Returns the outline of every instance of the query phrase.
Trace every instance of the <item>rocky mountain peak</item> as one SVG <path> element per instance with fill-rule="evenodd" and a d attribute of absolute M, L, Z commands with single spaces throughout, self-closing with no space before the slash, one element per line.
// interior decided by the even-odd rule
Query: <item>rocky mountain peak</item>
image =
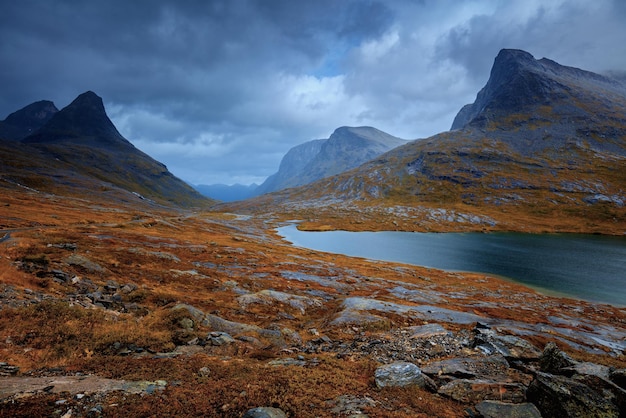
<path fill-rule="evenodd" d="M 87 91 L 77 97 L 74 101 L 57 113 L 36 133 L 23 140 L 28 143 L 70 141 L 78 139 L 82 142 L 88 141 L 92 145 L 102 145 L 122 142 L 126 145 L 130 145 L 127 140 L 122 137 L 106 114 L 102 99 L 92 91 Z"/>
<path fill-rule="evenodd" d="M 389 150 L 405 143 L 405 141 L 372 127 L 353 127 L 343 126 L 338 128 L 326 139 L 310 141 L 292 148 L 281 161 L 279 171 L 267 179 L 262 185 L 257 188 L 256 193 L 261 194 L 267 193 L 290 187 L 300 186 L 353 168 L 380 155 Z"/>
<path fill-rule="evenodd" d="M 616 80 L 577 68 L 564 66 L 545 58 L 537 60 L 530 54 L 522 50 L 502 49 L 495 59 L 488 82 L 478 94 L 474 103 L 464 106 L 457 115 L 452 125 L 452 130 L 460 129 L 470 124 L 480 127 L 485 125 L 488 121 L 497 119 L 501 116 L 517 114 L 534 113 L 537 106 L 550 106 L 558 110 L 559 106 L 576 96 L 576 102 L 584 102 L 602 95 L 610 98 L 611 103 L 607 103 L 607 107 L 613 106 L 615 96 L 620 101 L 626 97 L 626 87 Z M 566 113 L 571 114 L 571 104 L 567 104 L 569 109 Z"/>
<path fill-rule="evenodd" d="M 42 100 L 31 104 L 9 115 L 4 121 L 0 122 L 0 137 L 15 140 L 20 140 L 36 131 L 51 119 L 58 111 L 53 102 L 46 100 Z"/>

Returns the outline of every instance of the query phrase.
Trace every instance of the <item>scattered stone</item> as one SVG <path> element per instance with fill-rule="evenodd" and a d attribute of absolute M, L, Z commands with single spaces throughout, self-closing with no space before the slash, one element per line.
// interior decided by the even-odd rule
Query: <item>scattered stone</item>
<path fill-rule="evenodd" d="M 328 402 L 329 406 L 334 406 L 331 410 L 331 412 L 337 415 L 347 415 L 351 417 L 367 417 L 363 411 L 366 408 L 372 408 L 377 406 L 378 402 L 369 397 L 360 397 L 353 395 L 342 395 Z"/>
<path fill-rule="evenodd" d="M 237 341 L 231 336 L 225 332 L 214 331 L 209 334 L 207 338 L 208 343 L 213 346 L 221 346 L 235 343 Z"/>
<path fill-rule="evenodd" d="M 410 334 L 410 338 L 431 338 L 435 336 L 441 336 L 448 335 L 452 334 L 439 324 L 434 323 L 420 326 L 416 326 L 407 328 L 407 330 Z"/>
<path fill-rule="evenodd" d="M 439 388 L 438 393 L 441 395 L 463 403 L 473 403 L 485 400 L 498 400 L 516 403 L 526 402 L 525 387 L 521 384 L 478 379 L 475 380 L 463 379 L 458 380 L 454 380 L 446 384 Z"/>
<path fill-rule="evenodd" d="M 438 376 L 445 375 L 460 378 L 466 378 L 483 377 L 505 375 L 509 366 L 506 360 L 500 354 L 487 357 L 478 357 L 474 358 L 464 357 L 460 357 L 448 359 L 431 363 L 426 366 L 422 366 L 422 372 L 429 375 Z"/>
<path fill-rule="evenodd" d="M 73 254 L 63 260 L 67 264 L 81 267 L 90 272 L 94 273 L 104 273 L 108 271 L 105 268 L 98 264 L 90 260 L 86 257 L 81 255 Z"/>
<path fill-rule="evenodd" d="M 605 396 L 595 391 L 588 386 L 578 381 L 562 376 L 538 372 L 535 379 L 530 385 L 527 391 L 528 400 L 537 406 L 543 416 L 552 417 L 568 416 L 573 417 L 620 417 L 619 408 Z"/>
<path fill-rule="evenodd" d="M 505 417 L 510 418 L 541 418 L 541 414 L 535 405 L 529 403 L 513 404 L 499 401 L 487 400 L 488 401 L 483 401 L 476 405 L 476 410 L 481 414 L 483 418 L 501 418 Z"/>
<path fill-rule="evenodd" d="M 419 367 L 412 363 L 406 362 L 397 362 L 382 366 L 376 369 L 375 374 L 376 385 L 380 388 L 385 387 L 401 387 L 413 385 L 416 385 L 422 388 L 426 386 L 426 379 Z"/>
<path fill-rule="evenodd" d="M 0 362 L 0 376 L 11 376 L 16 375 L 19 371 L 19 367 L 10 365 L 8 363 L 4 362 Z"/>
<path fill-rule="evenodd" d="M 559 373 L 561 369 L 562 369 L 576 365 L 576 361 L 560 350 L 556 344 L 552 342 L 549 342 L 544 349 L 542 354 L 539 359 L 539 364 L 542 371 L 548 373 Z"/>
<path fill-rule="evenodd" d="M 202 377 L 206 377 L 210 376 L 211 372 L 209 368 L 205 366 L 205 367 L 200 368 L 198 372 L 198 376 Z"/>
<path fill-rule="evenodd" d="M 248 410 L 243 416 L 243 418 L 287 418 L 287 415 L 281 410 L 277 408 L 269 407 L 258 407 L 253 409 Z"/>

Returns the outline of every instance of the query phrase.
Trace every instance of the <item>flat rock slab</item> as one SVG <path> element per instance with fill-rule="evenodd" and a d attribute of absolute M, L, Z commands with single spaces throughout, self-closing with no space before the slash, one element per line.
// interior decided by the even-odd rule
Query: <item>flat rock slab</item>
<path fill-rule="evenodd" d="M 377 387 L 402 387 L 415 385 L 419 387 L 426 387 L 426 379 L 419 368 L 415 364 L 407 362 L 396 362 L 394 363 L 382 366 L 376 369 L 375 374 L 375 379 Z"/>
<path fill-rule="evenodd" d="M 478 379 L 474 380 L 464 379 L 459 379 L 451 382 L 439 388 L 438 393 L 443 396 L 465 403 L 471 403 L 486 400 L 503 400 L 515 403 L 526 402 L 526 390 L 523 385 L 515 383 L 507 383 Z"/>
<path fill-rule="evenodd" d="M 430 305 L 421 305 L 417 306 L 400 304 L 386 301 L 361 297 L 349 297 L 344 300 L 342 304 L 344 310 L 333 322 L 333 324 L 344 323 L 343 318 L 350 315 L 350 313 L 366 311 L 373 311 L 403 315 L 407 315 L 414 318 L 428 321 L 452 323 L 457 324 L 471 324 L 477 322 L 487 322 L 489 319 L 472 313 L 457 311 Z"/>
<path fill-rule="evenodd" d="M 495 355 L 488 357 L 478 357 L 474 358 L 466 357 L 453 358 L 434 362 L 422 367 L 422 372 L 431 375 L 444 375 L 467 378 L 506 375 L 509 365 L 507 361 L 501 356 Z"/>
<path fill-rule="evenodd" d="M 537 408 L 531 403 L 514 404 L 498 401 L 483 401 L 476 405 L 476 410 L 485 418 L 501 418 L 505 417 L 510 418 L 542 418 L 541 414 Z"/>
<path fill-rule="evenodd" d="M 5 377 L 0 380 L 0 399 L 4 399 L 19 394 L 52 393 L 61 393 L 66 392 L 71 394 L 86 393 L 105 393 L 113 391 L 123 391 L 127 393 L 151 393 L 160 388 L 164 388 L 168 383 L 164 381 L 147 382 L 149 381 L 129 381 L 109 379 L 96 376 L 53 376 L 51 377 Z"/>

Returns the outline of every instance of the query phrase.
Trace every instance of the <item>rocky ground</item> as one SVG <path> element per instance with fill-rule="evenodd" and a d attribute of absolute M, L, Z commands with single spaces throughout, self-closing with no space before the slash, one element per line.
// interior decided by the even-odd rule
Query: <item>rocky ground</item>
<path fill-rule="evenodd" d="M 279 219 L 201 212 L 179 212 L 147 206 L 110 207 L 101 202 L 65 199 L 30 192 L 3 195 L 0 210 L 2 225 L 0 248 L 0 416 L 139 416 L 358 417 L 467 416 L 480 417 L 623 416 L 626 412 L 626 311 L 619 307 L 542 295 L 520 285 L 479 274 L 463 274 L 321 253 L 293 247 L 273 233 Z"/>

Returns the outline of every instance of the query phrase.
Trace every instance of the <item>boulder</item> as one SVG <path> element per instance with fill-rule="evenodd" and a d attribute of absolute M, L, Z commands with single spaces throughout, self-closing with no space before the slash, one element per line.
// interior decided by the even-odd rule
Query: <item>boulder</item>
<path fill-rule="evenodd" d="M 619 408 L 605 396 L 579 381 L 562 376 L 539 372 L 528 388 L 527 393 L 528 400 L 537 406 L 543 416 L 550 417 L 600 417 L 607 418 L 620 416 Z"/>
<path fill-rule="evenodd" d="M 562 352 L 555 343 L 549 342 L 544 349 L 544 350 L 539 359 L 539 364 L 542 371 L 548 373 L 560 373 L 562 369 L 569 367 L 574 366 L 577 362 L 569 357 L 566 353 Z"/>
<path fill-rule="evenodd" d="M 528 403 L 515 404 L 498 401 L 489 400 L 483 401 L 476 405 L 476 410 L 481 414 L 483 418 L 541 418 L 541 414 L 535 405 Z"/>
<path fill-rule="evenodd" d="M 376 384 L 378 388 L 387 387 L 401 387 L 415 385 L 423 388 L 427 384 L 426 379 L 419 367 L 412 363 L 406 362 L 395 362 L 390 364 L 382 366 L 376 369 L 375 376 Z"/>
<path fill-rule="evenodd" d="M 243 416 L 243 418 L 287 418 L 287 415 L 281 410 L 277 408 L 269 407 L 259 407 L 248 410 Z"/>
<path fill-rule="evenodd" d="M 458 379 L 450 382 L 440 387 L 437 394 L 450 398 L 459 402 L 466 403 L 478 402 L 484 400 L 498 400 L 516 403 L 521 403 L 526 401 L 525 388 L 522 384 L 493 381 L 492 380 L 478 379 L 473 380 L 467 379 Z"/>

